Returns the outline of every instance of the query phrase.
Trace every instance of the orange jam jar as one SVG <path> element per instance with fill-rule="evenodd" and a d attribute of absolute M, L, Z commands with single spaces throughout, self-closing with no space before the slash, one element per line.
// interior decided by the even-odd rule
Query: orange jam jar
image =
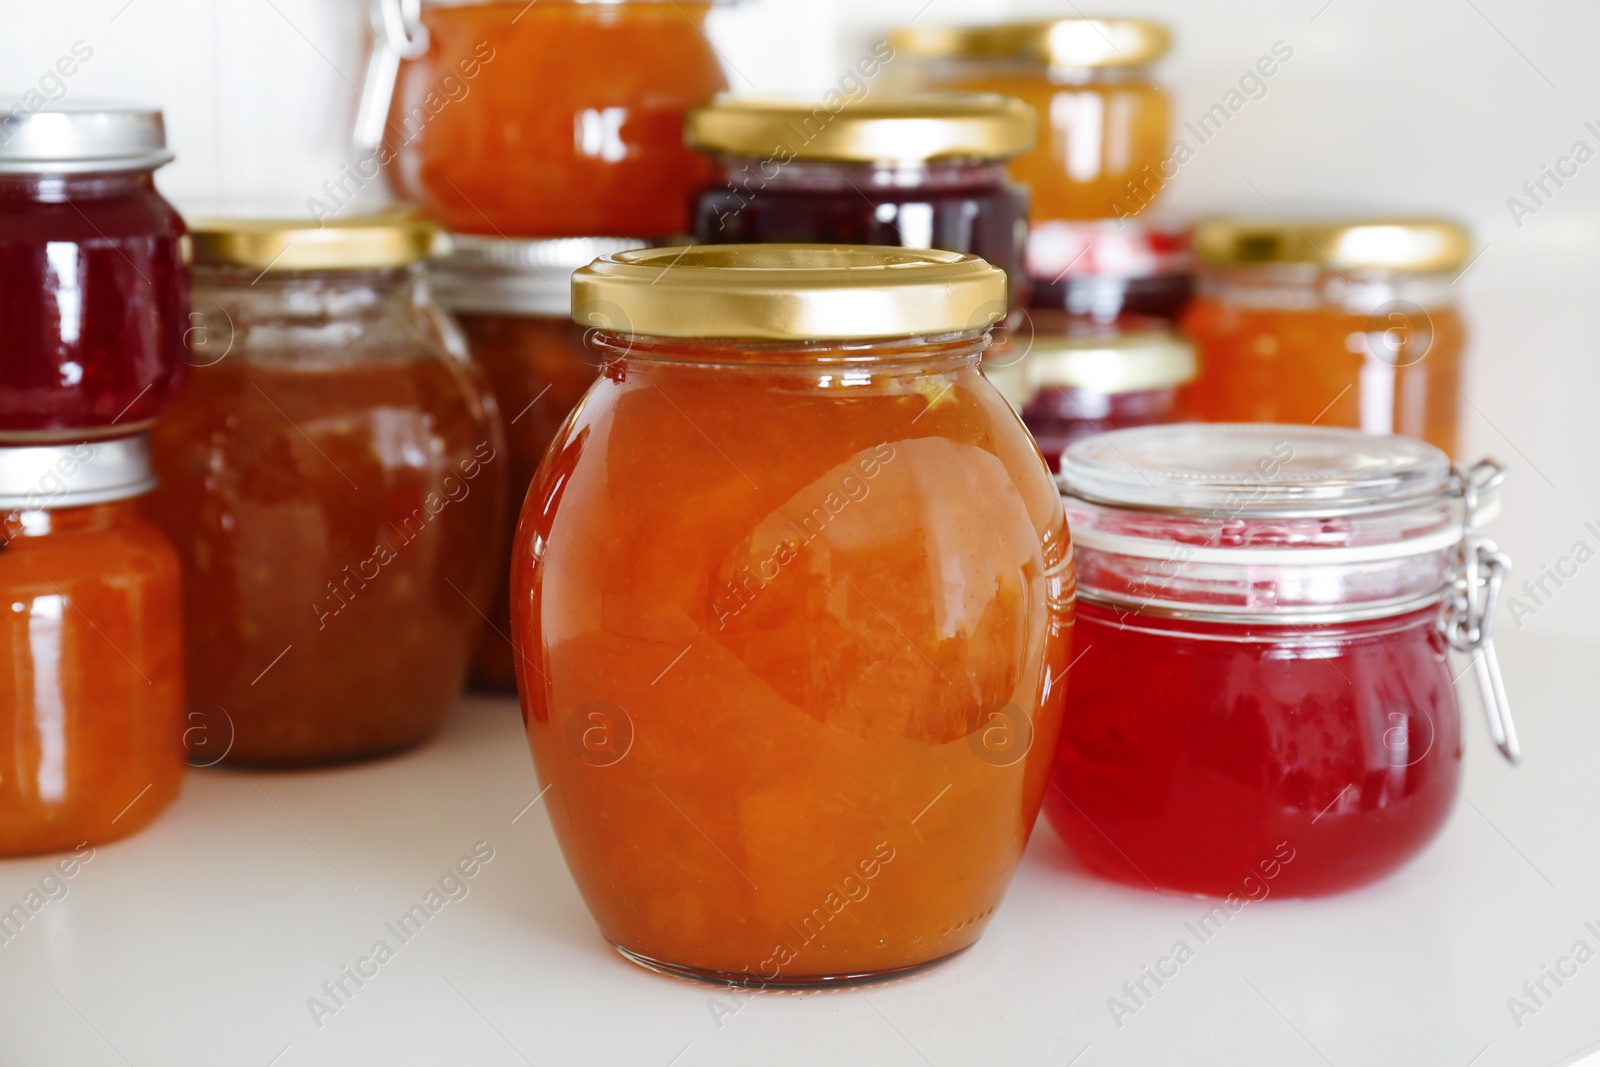
<path fill-rule="evenodd" d="M 1190 394 L 1196 417 L 1215 422 L 1312 423 L 1420 438 L 1453 455 L 1457 446 L 1459 389 L 1465 330 L 1451 283 L 1469 259 L 1470 237 L 1459 225 L 1445 221 L 1262 222 L 1216 219 L 1199 224 L 1195 241 L 1200 264 L 1199 292 L 1183 318 L 1183 329 L 1197 344 L 1202 371 Z"/>
<path fill-rule="evenodd" d="M 376 42 L 357 137 L 372 146 L 366 170 L 384 169 L 395 195 L 419 206 L 455 232 L 534 237 L 605 235 L 664 237 L 688 232 L 690 191 L 710 176 L 711 166 L 683 143 L 685 114 L 728 87 L 704 27 L 711 3 L 658 0 L 557 0 L 448 3 L 424 0 L 417 12 L 415 0 L 372 0 Z"/>
<path fill-rule="evenodd" d="M 574 275 L 574 318 L 591 327 L 608 366 L 554 441 L 524 504 L 513 562 L 513 624 L 525 721 L 551 819 L 574 877 L 604 936 L 635 963 L 681 975 L 756 984 L 812 983 L 897 972 L 951 956 L 980 937 L 1022 855 L 1041 803 L 1062 706 L 1074 580 L 1066 524 L 1051 479 L 1020 422 L 978 369 L 988 327 L 1005 313 L 1004 273 L 967 254 L 857 246 L 734 245 L 627 252 L 598 261 Z"/>
<path fill-rule="evenodd" d="M 124 837 L 151 823 L 179 794 L 184 773 L 184 657 L 178 559 L 166 537 L 140 514 L 135 499 L 154 485 L 146 440 L 143 436 L 66 445 L 0 448 L 0 678 L 0 856 L 67 850 Z"/>
<path fill-rule="evenodd" d="M 435 293 L 440 304 L 453 314 L 466 338 L 472 358 L 486 376 L 505 423 L 510 502 L 489 620 L 475 651 L 470 679 L 482 688 L 512 691 L 515 687 L 515 654 L 510 639 L 509 563 L 518 509 L 538 466 L 564 420 L 597 377 L 602 359 L 585 344 L 584 330 L 571 319 L 571 272 L 600 256 L 645 246 L 645 242 L 620 238 L 577 238 L 530 241 L 457 235 L 451 253 L 435 271 Z"/>
<path fill-rule="evenodd" d="M 890 36 L 895 52 L 910 59 L 911 81 L 922 86 L 975 90 L 1017 97 L 1032 105 L 1040 117 L 1038 146 L 1011 161 L 1012 175 L 1032 189 L 1032 216 L 1035 221 L 1123 218 L 1143 212 L 1166 184 L 1171 102 L 1166 92 L 1150 80 L 1142 68 L 1163 56 L 1171 43 L 1167 29 L 1159 23 L 1134 19 L 1082 17 L 959 28 L 906 28 Z"/>
<path fill-rule="evenodd" d="M 489 603 L 503 519 L 506 462 L 498 415 L 448 318 L 431 302 L 420 265 L 436 246 L 438 230 L 409 216 L 380 214 L 319 227 L 305 222 L 223 220 L 194 223 L 196 324 L 189 345 L 199 360 L 188 391 L 152 436 L 161 485 L 150 499 L 150 512 L 169 531 L 183 561 L 191 712 L 232 733 L 226 759 L 246 765 L 302 765 L 356 759 L 404 749 L 434 734 L 456 700 Z"/>

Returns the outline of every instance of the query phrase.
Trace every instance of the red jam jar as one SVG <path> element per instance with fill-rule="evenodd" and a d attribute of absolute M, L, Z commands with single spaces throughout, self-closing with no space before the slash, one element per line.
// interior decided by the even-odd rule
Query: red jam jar
<path fill-rule="evenodd" d="M 575 238 L 535 241 L 455 235 L 452 251 L 434 273 L 434 292 L 439 304 L 452 313 L 466 338 L 473 361 L 483 370 L 505 421 L 510 488 L 504 540 L 488 622 L 474 653 L 471 680 L 483 689 L 515 690 L 515 653 L 510 640 L 509 564 L 520 504 L 549 445 L 570 413 L 599 374 L 602 358 L 585 344 L 585 331 L 571 319 L 571 274 L 599 257 L 645 246 L 645 242 L 620 238 Z"/>
<path fill-rule="evenodd" d="M 0 443 L 73 442 L 96 437 L 127 435 L 145 429 L 174 402 L 188 376 L 183 354 L 189 304 L 188 252 L 183 221 L 154 187 L 153 172 L 170 159 L 160 110 L 60 103 L 37 111 L 16 110 L 0 116 L 0 336 L 6 345 L 0 363 Z"/>
<path fill-rule="evenodd" d="M 1476 532 L 1504 472 L 1490 461 L 1457 473 L 1441 451 L 1414 439 L 1304 426 L 1179 424 L 1110 432 L 1067 449 L 1060 478 L 1077 553 L 1079 603 L 1070 693 L 1046 811 L 1058 831 L 1090 870 L 1134 886 L 1221 897 L 1255 895 L 1264 881 L 1278 895 L 1314 897 L 1377 880 L 1416 856 L 1442 827 L 1455 802 L 1463 741 L 1450 648 L 1469 653 L 1497 745 L 1515 762 L 1517 748 L 1491 639 L 1493 605 L 1509 562 Z"/>
<path fill-rule="evenodd" d="M 1176 324 L 1191 300 L 1195 285 L 1191 234 L 1185 227 L 1154 223 L 1139 219 L 1085 221 L 1048 220 L 1036 223 L 1031 229 L 1026 250 L 1030 309 L 1061 311 L 1097 322 L 1112 322 L 1124 315 L 1159 318 Z"/>
<path fill-rule="evenodd" d="M 1114 326 L 1074 321 L 1057 313 L 1031 312 L 1032 335 L 1017 330 L 1009 341 L 1013 349 L 1025 349 L 1012 372 L 1022 379 L 1020 413 L 1053 471 L 1058 470 L 1061 453 L 1075 441 L 1115 429 L 1184 421 L 1181 387 L 1193 379 L 1198 371 L 1192 345 L 1159 320 L 1123 318 Z"/>
<path fill-rule="evenodd" d="M 179 794 L 185 770 L 183 637 L 178 557 L 166 537 L 140 514 L 137 498 L 154 486 L 146 440 L 136 437 L 61 445 L 0 448 L 0 769 L 0 856 L 67 850 L 127 836 L 152 822 Z"/>
<path fill-rule="evenodd" d="M 1005 162 L 1034 145 L 1037 124 L 1031 108 L 1017 99 L 991 94 L 947 93 L 875 94 L 828 104 L 765 98 L 723 97 L 691 114 L 685 130 L 689 143 L 718 158 L 721 178 L 701 191 L 694 209 L 694 239 L 701 244 L 762 243 L 833 243 L 883 245 L 970 253 L 1007 272 L 1013 307 L 1021 300 L 1028 191 L 1008 177 Z"/>
<path fill-rule="evenodd" d="M 683 143 L 684 115 L 728 87 L 705 27 L 712 4 L 703 0 L 421 0 L 370 0 L 376 38 L 357 132 L 366 150 L 355 172 L 368 179 L 383 169 L 396 196 L 416 204 L 454 232 L 523 237 L 610 235 L 664 238 L 687 231 L 690 191 L 709 177 L 711 166 Z"/>
<path fill-rule="evenodd" d="M 173 539 L 184 568 L 190 712 L 231 722 L 230 763 L 275 766 L 322 764 L 380 756 L 419 744 L 441 728 L 459 693 L 490 602 L 503 527 L 505 449 L 497 412 L 449 317 L 431 300 L 425 264 L 440 245 L 437 226 L 399 212 L 343 218 L 320 227 L 305 219 L 193 219 L 197 318 L 190 349 L 201 359 L 189 390 L 151 435 L 160 484 L 147 506 Z"/>
<path fill-rule="evenodd" d="M 971 255 L 886 248 L 748 245 L 630 251 L 600 260 L 574 275 L 574 318 L 591 327 L 607 366 L 553 443 L 524 504 L 513 563 L 513 624 L 524 718 L 553 827 L 582 895 L 606 938 L 636 963 L 682 975 L 753 984 L 816 983 L 892 973 L 940 960 L 976 942 L 996 909 L 1032 831 L 1054 752 L 1071 615 L 1072 554 L 1058 495 L 1025 430 L 977 367 L 989 326 L 1004 314 L 1004 276 Z"/>

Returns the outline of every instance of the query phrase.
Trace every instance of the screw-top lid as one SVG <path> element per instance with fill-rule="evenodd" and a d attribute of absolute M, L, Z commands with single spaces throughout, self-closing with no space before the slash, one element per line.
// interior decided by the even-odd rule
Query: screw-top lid
<path fill-rule="evenodd" d="M 1450 460 L 1440 449 L 1419 440 L 1397 436 L 1375 436 L 1348 429 L 1276 424 L 1179 424 L 1135 428 L 1095 436 L 1072 445 L 1061 458 L 1061 482 L 1065 493 L 1100 504 L 1174 513 L 1225 513 L 1241 519 L 1297 515 L 1338 516 L 1403 507 L 1439 497 L 1452 486 Z"/>
<path fill-rule="evenodd" d="M 30 510 L 85 506 L 137 496 L 149 491 L 156 483 L 150 461 L 147 436 L 139 435 L 130 437 L 69 444 L 0 448 L 0 510 Z"/>
<path fill-rule="evenodd" d="M 994 25 L 939 28 L 905 28 L 892 34 L 890 40 L 897 52 L 934 59 L 1020 59 L 1041 62 L 1057 68 L 1132 67 L 1159 59 L 1170 47 L 1171 35 L 1162 23 L 1141 19 L 1076 17 L 1052 20 L 1003 23 Z"/>
<path fill-rule="evenodd" d="M 623 252 L 594 262 L 573 275 L 573 318 L 581 325 L 630 334 L 690 338 L 737 338 L 802 341 L 926 336 L 988 328 L 1003 317 L 1006 307 L 1005 273 L 975 256 L 953 252 L 890 247 L 769 244 L 677 247 Z"/>
<path fill-rule="evenodd" d="M 1032 108 L 1017 98 L 987 93 L 931 92 L 923 93 L 875 93 L 835 108 L 813 100 L 723 95 L 689 114 L 684 133 L 689 144 L 704 151 L 733 155 L 839 162 L 916 163 L 941 160 L 1004 160 L 1027 151 L 1034 146 L 1038 127 Z"/>
<path fill-rule="evenodd" d="M 1107 395 L 1174 387 L 1192 380 L 1198 372 L 1194 348 L 1188 340 L 1160 326 L 1137 328 L 1085 325 L 1060 333 L 1038 333 L 1031 339 L 1024 362 L 1029 382 L 1036 388 L 1082 388 Z"/>
<path fill-rule="evenodd" d="M 630 238 L 596 237 L 532 240 L 453 234 L 451 253 L 434 266 L 434 293 L 441 305 L 452 311 L 514 314 L 532 316 L 568 318 L 572 310 L 572 273 L 603 256 L 650 246 L 648 241 Z"/>
<path fill-rule="evenodd" d="M 272 272 L 311 270 L 380 269 L 408 266 L 433 257 L 448 248 L 448 238 L 436 223 L 408 209 L 388 209 L 378 212 L 331 219 L 319 223 L 308 218 L 281 218 L 203 217 L 188 220 L 196 265 L 231 265 Z"/>
<path fill-rule="evenodd" d="M 0 103 L 0 173 L 75 173 L 156 168 L 172 160 L 174 154 L 167 149 L 162 111 L 157 109 L 97 101 L 60 101 L 34 111 L 18 103 Z"/>
<path fill-rule="evenodd" d="M 1471 253 L 1471 236 L 1459 223 L 1436 219 L 1383 219 L 1315 220 L 1213 218 L 1200 222 L 1195 228 L 1194 247 L 1201 261 L 1220 265 L 1305 264 L 1341 269 L 1431 272 L 1454 270 L 1465 264 Z"/>

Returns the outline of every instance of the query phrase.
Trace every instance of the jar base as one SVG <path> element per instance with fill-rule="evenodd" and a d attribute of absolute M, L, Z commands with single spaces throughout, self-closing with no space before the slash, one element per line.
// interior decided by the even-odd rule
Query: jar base
<path fill-rule="evenodd" d="M 936 967 L 966 951 L 969 945 L 931 960 L 905 966 L 874 970 L 818 975 L 780 975 L 768 978 L 755 974 L 710 970 L 658 960 L 613 944 L 617 952 L 626 959 L 646 969 L 660 974 L 722 986 L 735 986 L 747 989 L 773 989 L 796 990 L 829 988 L 864 982 L 873 982 L 905 977 Z"/>

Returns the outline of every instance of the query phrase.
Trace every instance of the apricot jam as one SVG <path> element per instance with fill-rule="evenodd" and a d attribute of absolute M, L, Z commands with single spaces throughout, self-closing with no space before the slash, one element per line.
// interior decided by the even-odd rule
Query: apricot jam
<path fill-rule="evenodd" d="M 1450 223 L 1244 223 L 1216 219 L 1197 229 L 1197 246 L 1202 262 L 1199 292 L 1181 323 L 1198 348 L 1202 371 L 1188 396 L 1196 416 L 1208 421 L 1310 423 L 1420 438 L 1453 455 L 1457 447 L 1459 396 L 1466 331 L 1449 280 L 1467 259 L 1468 235 Z"/>
<path fill-rule="evenodd" d="M 1171 104 L 1167 92 L 1149 80 L 1139 67 L 1162 57 L 1171 42 L 1166 28 L 1157 23 L 1130 19 L 1079 18 L 952 29 L 910 29 L 891 36 L 896 51 L 910 57 L 913 81 L 922 86 L 1003 94 L 1023 100 L 1036 111 L 1042 124 L 1037 147 L 1011 161 L 1011 174 L 1032 191 L 1032 217 L 1035 221 L 1122 218 L 1141 213 L 1165 186 L 1162 165 L 1168 154 Z"/>
<path fill-rule="evenodd" d="M 231 762 L 264 765 L 313 764 L 373 756 L 413 746 L 434 734 L 455 702 L 488 607 L 504 504 L 504 445 L 496 416 L 463 352 L 445 347 L 404 243 L 405 226 L 368 220 L 349 223 L 349 232 L 234 222 L 197 223 L 197 290 L 207 348 L 227 349 L 219 360 L 196 370 L 190 390 L 153 435 L 160 484 L 148 506 L 176 543 L 184 566 L 191 711 L 232 723 Z M 288 246 L 271 270 L 243 260 L 266 260 Z M 325 235 L 320 249 L 307 231 Z"/>
<path fill-rule="evenodd" d="M 134 498 L 152 486 L 146 441 L 139 437 L 54 447 L 0 448 L 0 678 L 0 856 L 64 850 L 121 838 L 150 824 L 178 795 L 185 771 L 183 636 L 178 560 L 166 537 L 140 514 Z"/>
<path fill-rule="evenodd" d="M 525 720 L 553 825 L 578 885 L 604 936 L 637 963 L 685 975 L 761 983 L 800 983 L 889 973 L 943 958 L 971 944 L 986 926 L 1024 849 L 1042 796 L 1057 732 L 1071 615 L 1071 555 L 1059 501 L 1024 429 L 977 368 L 987 325 L 1004 313 L 1003 275 L 969 256 L 887 249 L 727 246 L 623 253 L 577 272 L 575 318 L 595 325 L 607 368 L 554 442 L 525 502 L 513 565 L 513 619 Z"/>
<path fill-rule="evenodd" d="M 456 232 L 531 237 L 607 235 L 655 238 L 687 233 L 690 192 L 710 176 L 710 164 L 683 144 L 684 115 L 728 86 L 703 27 L 710 3 L 674 3 L 649 0 L 597 3 L 572 0 L 423 4 L 421 20 L 429 42 L 425 54 L 400 66 L 381 155 L 393 191 Z"/>
<path fill-rule="evenodd" d="M 1444 454 L 1420 442 L 1319 427 L 1187 424 L 1115 431 L 1070 447 L 1061 462 L 1066 509 L 1075 532 L 1081 585 L 1071 688 L 1046 811 L 1054 827 L 1092 871 L 1136 886 L 1221 897 L 1240 892 L 1266 863 L 1276 868 L 1271 891 L 1296 896 L 1327 894 L 1371 882 L 1412 860 L 1439 831 L 1453 807 L 1461 760 L 1460 714 L 1449 650 L 1454 646 L 1491 665 L 1490 616 L 1505 559 L 1475 532 L 1479 496 L 1500 478 L 1497 467 L 1453 473 Z M 1509 758 L 1517 753 L 1508 713 L 1486 690 L 1492 728 Z"/>
<path fill-rule="evenodd" d="M 189 280 L 183 221 L 155 189 L 153 171 L 168 160 L 161 112 L 134 108 L 53 106 L 36 112 L 8 114 L 0 122 L 0 334 L 6 346 L 0 365 L 0 442 L 18 444 L 126 435 L 144 430 L 175 401 L 187 378 L 183 341 L 189 307 Z"/>

